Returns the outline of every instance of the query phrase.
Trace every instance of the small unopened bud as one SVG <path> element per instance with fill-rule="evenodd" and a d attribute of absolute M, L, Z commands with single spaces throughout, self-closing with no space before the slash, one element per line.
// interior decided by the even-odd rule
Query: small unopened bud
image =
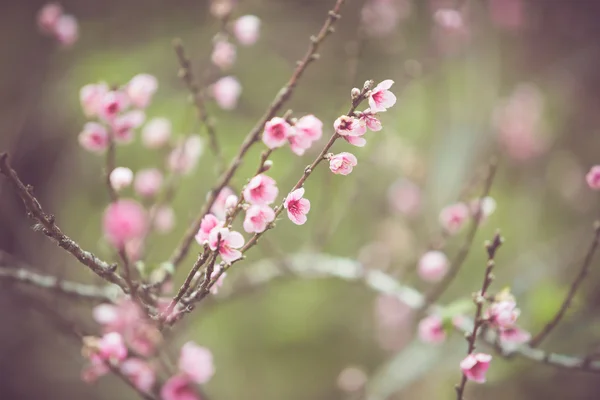
<path fill-rule="evenodd" d="M 368 90 L 372 89 L 373 85 L 374 85 L 374 81 L 372 80 L 367 80 L 366 82 L 365 80 L 364 87 L 363 85 L 364 90 Z"/>
<path fill-rule="evenodd" d="M 225 201 L 225 209 L 227 210 L 235 208 L 237 204 L 238 200 L 237 196 L 233 194 L 227 197 Z"/>
<path fill-rule="evenodd" d="M 331 158 L 331 156 L 332 158 L 334 154 L 332 153 L 329 153 L 325 154 L 323 158 L 326 160 L 330 160 Z"/>
<path fill-rule="evenodd" d="M 261 169 L 261 173 L 268 172 L 266 171 L 270 170 L 273 165 L 273 161 L 271 160 L 266 160 L 263 164 Z"/>
<path fill-rule="evenodd" d="M 360 89 L 356 88 L 353 88 L 351 91 L 351 97 L 353 100 L 357 99 L 360 95 L 361 92 Z"/>

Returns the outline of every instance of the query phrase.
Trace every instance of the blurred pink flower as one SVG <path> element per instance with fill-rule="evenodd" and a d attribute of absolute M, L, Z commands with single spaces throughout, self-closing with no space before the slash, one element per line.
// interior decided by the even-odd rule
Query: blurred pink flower
<path fill-rule="evenodd" d="M 287 214 L 289 219 L 294 223 L 298 225 L 302 225 L 308 220 L 306 215 L 310 210 L 310 200 L 303 198 L 305 192 L 305 188 L 299 188 L 289 193 L 284 202 L 284 206 L 287 210 Z"/>
<path fill-rule="evenodd" d="M 122 167 L 116 167 L 110 174 L 109 179 L 112 186 L 114 190 L 119 191 L 131 185 L 133 178 L 133 173 L 130 168 Z"/>
<path fill-rule="evenodd" d="M 388 191 L 388 201 L 394 210 L 408 216 L 414 216 L 420 212 L 422 200 L 421 189 L 414 183 L 406 179 L 400 179 L 391 185 Z"/>
<path fill-rule="evenodd" d="M 473 354 L 469 354 L 466 358 L 461 361 L 460 366 L 464 375 L 470 380 L 479 383 L 484 383 L 486 380 L 485 376 L 487 371 L 489 368 L 492 357 L 490 355 L 482 353 L 477 353 Z"/>
<path fill-rule="evenodd" d="M 218 40 L 214 45 L 213 51 L 211 57 L 211 62 L 218 67 L 223 70 L 229 69 L 235 62 L 236 58 L 236 47 L 228 41 L 224 40 Z"/>
<path fill-rule="evenodd" d="M 288 138 L 293 134 L 293 129 L 285 119 L 279 117 L 275 117 L 268 121 L 265 125 L 264 131 L 262 137 L 263 142 L 268 148 L 273 149 L 283 146 L 287 142 Z"/>
<path fill-rule="evenodd" d="M 163 181 L 163 175 L 159 169 L 153 168 L 146 169 L 142 169 L 137 172 L 135 176 L 134 185 L 134 189 L 136 193 L 140 196 L 145 197 L 152 197 L 156 195 L 162 187 Z"/>
<path fill-rule="evenodd" d="M 220 79 L 212 85 L 212 94 L 219 107 L 225 110 L 233 110 L 237 105 L 238 99 L 241 93 L 242 88 L 239 82 L 236 78 L 229 76 Z"/>
<path fill-rule="evenodd" d="M 434 250 L 426 252 L 420 259 L 418 265 L 418 274 L 424 281 L 431 282 L 436 282 L 441 280 L 446 274 L 448 270 L 449 264 L 447 256 L 441 251 Z"/>
<path fill-rule="evenodd" d="M 166 205 L 162 205 L 154 210 L 155 214 L 153 224 L 156 231 L 161 234 L 165 234 L 171 232 L 175 225 L 175 213 L 172 207 Z"/>
<path fill-rule="evenodd" d="M 147 222 L 147 214 L 143 207 L 136 201 L 129 199 L 121 199 L 109 205 L 104 213 L 103 222 L 103 226 L 104 234 L 108 241 L 114 246 L 118 248 L 123 248 L 128 241 L 143 238 L 146 232 Z"/>
<path fill-rule="evenodd" d="M 205 384 L 211 379 L 214 374 L 213 356 L 209 349 L 199 346 L 195 343 L 190 341 L 184 344 L 181 349 L 178 366 L 180 371 L 187 375 L 193 382 L 200 384 Z"/>
<path fill-rule="evenodd" d="M 520 310 L 516 307 L 516 303 L 510 300 L 501 301 L 492 303 L 485 313 L 485 316 L 492 325 L 502 329 L 510 328 L 514 326 L 518 317 L 520 314 Z"/>
<path fill-rule="evenodd" d="M 144 393 L 150 393 L 157 377 L 153 367 L 147 362 L 138 358 L 128 358 L 121 364 L 120 369 L 121 373 L 128 378 L 133 385 L 139 390 Z"/>
<path fill-rule="evenodd" d="M 81 105 L 84 112 L 86 116 L 90 117 L 99 115 L 101 105 L 104 97 L 109 90 L 108 85 L 103 82 L 95 84 L 90 84 L 83 86 L 80 90 L 79 96 Z"/>
<path fill-rule="evenodd" d="M 84 125 L 83 131 L 79 134 L 78 139 L 81 146 L 86 150 L 97 153 L 102 152 L 107 149 L 109 142 L 109 138 L 107 129 L 102 125 L 98 123 L 94 122 L 89 122 Z"/>
<path fill-rule="evenodd" d="M 294 127 L 295 127 L 296 133 L 308 138 L 313 142 L 319 140 L 322 136 L 322 131 L 323 125 L 322 121 L 313 115 L 307 115 L 300 118 L 296 123 Z"/>
<path fill-rule="evenodd" d="M 439 221 L 441 225 L 448 233 L 452 235 L 458 233 L 470 217 L 470 212 L 469 207 L 465 204 L 461 202 L 450 205 L 442 209 L 439 216 Z"/>
<path fill-rule="evenodd" d="M 126 358 L 128 351 L 123 338 L 121 334 L 117 332 L 111 332 L 106 334 L 98 340 L 96 349 L 93 349 L 93 356 L 98 357 L 102 360 L 115 365 L 118 364 Z"/>
<path fill-rule="evenodd" d="M 380 121 L 378 120 L 376 116 L 377 114 L 374 112 L 369 108 L 367 109 L 361 113 L 359 118 L 363 121 L 367 128 L 374 132 L 379 131 L 382 129 L 382 125 Z"/>
<path fill-rule="evenodd" d="M 156 149 L 165 146 L 168 142 L 172 133 L 171 122 L 165 118 L 153 118 L 147 122 L 142 131 L 142 142 L 145 147 L 152 149 Z"/>
<path fill-rule="evenodd" d="M 187 375 L 176 375 L 169 378 L 163 385 L 160 392 L 161 400 L 201 400 L 195 389 L 193 383 Z"/>
<path fill-rule="evenodd" d="M 114 138 L 115 142 L 124 144 L 129 143 L 134 139 L 134 130 L 140 127 L 145 122 L 145 113 L 139 110 L 133 110 L 118 116 L 114 119 L 113 128 Z"/>
<path fill-rule="evenodd" d="M 586 181 L 589 187 L 594 190 L 600 190 L 600 165 L 594 165 L 587 174 L 586 177 Z"/>
<path fill-rule="evenodd" d="M 202 140 L 199 135 L 190 135 L 185 139 L 171 151 L 167 159 L 168 168 L 173 172 L 181 174 L 188 174 L 192 172 L 196 166 L 200 157 L 204 150 Z"/>
<path fill-rule="evenodd" d="M 78 40 L 79 30 L 78 23 L 75 17 L 71 15 L 61 15 L 56 22 L 54 29 L 54 34 L 59 43 L 64 46 L 71 46 Z"/>
<path fill-rule="evenodd" d="M 246 232 L 251 233 L 259 233 L 265 231 L 269 223 L 271 223 L 275 218 L 275 213 L 273 209 L 267 205 L 253 205 L 246 211 L 246 215 L 243 223 L 243 227 Z"/>
<path fill-rule="evenodd" d="M 503 346 L 512 346 L 522 344 L 528 342 L 531 338 L 530 333 L 526 331 L 515 326 L 499 330 L 499 337 L 501 342 Z"/>
<path fill-rule="evenodd" d="M 55 32 L 55 28 L 57 23 L 59 19 L 63 14 L 63 10 L 60 4 L 56 3 L 47 3 L 40 9 L 37 15 L 37 22 L 39 27 L 43 32 L 51 34 Z"/>
<path fill-rule="evenodd" d="M 100 100 L 99 105 L 97 112 L 97 115 L 101 118 L 106 121 L 112 121 L 129 106 L 129 100 L 125 93 L 119 90 L 110 90 L 105 93 Z"/>
<path fill-rule="evenodd" d="M 203 245 L 208 242 L 210 234 L 215 228 L 221 228 L 223 225 L 223 221 L 220 221 L 214 214 L 208 214 L 204 216 L 201 222 L 200 228 L 198 232 L 195 237 L 195 240 L 199 243 L 197 244 Z"/>
<path fill-rule="evenodd" d="M 444 342 L 446 338 L 446 333 L 443 326 L 443 322 L 440 317 L 435 315 L 431 315 L 423 319 L 419 322 L 418 328 L 418 332 L 420 340 L 426 343 L 438 344 Z"/>
<path fill-rule="evenodd" d="M 126 86 L 125 92 L 133 105 L 138 108 L 146 108 L 150 103 L 154 94 L 158 87 L 158 81 L 154 76 L 147 74 L 138 74 L 132 78 Z"/>
<path fill-rule="evenodd" d="M 351 173 L 353 169 L 357 164 L 357 158 L 352 154 L 347 152 L 343 152 L 338 154 L 331 156 L 329 160 L 329 166 L 331 171 L 335 174 L 347 175 Z"/>
<path fill-rule="evenodd" d="M 258 40 L 260 27 L 261 22 L 259 18 L 253 15 L 246 15 L 237 19 L 234 24 L 233 29 L 234 34 L 239 43 L 245 46 L 253 45 Z"/>
<path fill-rule="evenodd" d="M 237 203 L 237 197 L 234 192 L 230 187 L 224 187 L 218 194 L 210 211 L 211 212 L 220 219 L 225 219 L 227 210 L 229 205 L 227 201 L 232 202 L 233 200 L 232 196 L 236 197 L 235 198 L 235 203 Z"/>

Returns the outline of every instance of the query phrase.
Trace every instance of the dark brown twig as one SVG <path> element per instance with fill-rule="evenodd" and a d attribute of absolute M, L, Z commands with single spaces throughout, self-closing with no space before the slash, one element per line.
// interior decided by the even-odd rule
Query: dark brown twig
<path fill-rule="evenodd" d="M 593 258 L 600 243 L 600 221 L 596 221 L 594 228 L 594 237 L 577 276 L 571 285 L 567 294 L 561 306 L 555 315 L 544 327 L 530 342 L 530 346 L 534 348 L 538 346 L 551 332 L 560 322 L 569 308 L 574 297 L 579 288 L 590 269 L 593 259 Z"/>
<path fill-rule="evenodd" d="M 475 349 L 477 336 L 480 328 L 485 324 L 485 320 L 483 317 L 483 308 L 485 301 L 487 291 L 493 280 L 492 271 L 495 265 L 495 256 L 498 249 L 503 244 L 503 239 L 498 232 L 491 242 L 487 242 L 485 246 L 488 254 L 488 258 L 482 286 L 480 290 L 474 295 L 474 299 L 476 306 L 476 310 L 471 333 L 466 337 L 468 344 L 468 349 L 467 354 L 469 355 L 473 353 Z M 463 395 L 467 380 L 467 376 L 463 373 L 460 384 L 456 388 L 457 400 L 463 400 Z"/>
<path fill-rule="evenodd" d="M 303 58 L 298 64 L 287 84 L 281 89 L 259 121 L 247 135 L 238 152 L 227 169 L 219 178 L 214 188 L 210 191 L 207 199 L 196 219 L 186 232 L 180 243 L 171 256 L 169 261 L 175 268 L 181 263 L 188 253 L 204 216 L 209 212 L 221 190 L 227 185 L 241 164 L 243 159 L 251 146 L 259 141 L 265 123 L 275 116 L 286 102 L 290 99 L 298 82 L 309 65 L 318 58 L 317 52 L 321 44 L 328 35 L 334 31 L 333 25 L 340 17 L 339 13 L 346 0 L 336 0 L 334 7 L 328 14 L 327 19 L 317 35 L 311 37 L 309 48 Z"/>
<path fill-rule="evenodd" d="M 72 255 L 81 263 L 86 266 L 97 275 L 106 280 L 119 286 L 126 293 L 130 292 L 128 286 L 124 279 L 116 271 L 117 265 L 104 262 L 91 253 L 82 249 L 76 242 L 62 232 L 55 222 L 55 216 L 45 213 L 40 204 L 33 194 L 33 188 L 24 184 L 19 178 L 17 174 L 11 167 L 6 152 L 0 155 L 0 172 L 7 178 L 23 201 L 28 214 L 32 218 L 40 224 L 42 232 L 47 236 L 52 239 L 62 248 Z"/>

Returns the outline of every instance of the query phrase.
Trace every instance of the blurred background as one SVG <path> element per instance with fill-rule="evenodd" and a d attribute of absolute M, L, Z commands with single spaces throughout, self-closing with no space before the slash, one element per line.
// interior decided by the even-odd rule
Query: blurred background
<path fill-rule="evenodd" d="M 334 151 L 352 151 L 360 161 L 351 176 L 332 175 L 323 165 L 306 183 L 306 196 L 313 203 L 307 224 L 299 227 L 285 221 L 229 275 L 233 279 L 264 257 L 279 259 L 301 252 L 316 252 L 362 261 L 367 267 L 386 270 L 423 291 L 429 287 L 414 274 L 417 260 L 439 234 L 438 214 L 445 205 L 479 196 L 490 159 L 498 156 L 499 168 L 491 193 L 498 207 L 478 233 L 472 252 L 442 302 L 466 298 L 479 287 L 485 261 L 482 243 L 499 228 L 507 240 L 498 257 L 494 291 L 510 285 L 521 307 L 521 326 L 535 333 L 556 312 L 592 237 L 592 223 L 598 214 L 597 197 L 585 184 L 585 173 L 600 160 L 600 74 L 600 3 L 593 1 L 480 0 L 348 0 L 335 33 L 323 45 L 319 62 L 311 65 L 287 106 L 298 116 L 313 113 L 325 123 L 324 138 L 300 158 L 285 148 L 275 153 L 271 174 L 278 182 L 281 194 L 291 188 L 331 134 L 333 121 L 349 107 L 351 88 L 370 80 L 394 79 L 398 104 L 380 117 L 385 129 L 368 135 L 364 149 L 337 142 Z M 2 2 L 0 17 L 0 150 L 11 153 L 13 165 L 67 234 L 105 259 L 113 257 L 102 239 L 101 218 L 108 199 L 102 179 L 103 158 L 82 149 L 76 139 L 86 120 L 79 103 L 79 88 L 100 81 L 122 86 L 138 73 L 156 75 L 160 86 L 147 112 L 148 118 L 162 116 L 171 120 L 174 134 L 204 133 L 181 80 L 171 40 L 181 37 L 200 77 L 210 59 L 211 39 L 220 29 L 204 0 L 61 1 L 64 9 L 79 21 L 79 40 L 68 49 L 38 31 L 35 18 L 44 1 Z M 362 389 L 361 375 L 373 376 L 366 389 L 370 399 L 452 399 L 467 345 L 456 333 L 440 346 L 422 345 L 415 337 L 415 320 L 399 301 L 379 296 L 364 286 L 331 279 L 314 280 L 285 279 L 231 299 L 217 299 L 198 309 L 175 334 L 172 351 L 175 357 L 181 343 L 191 339 L 213 350 L 217 374 L 205 388 L 211 399 L 351 399 Z M 92 386 L 81 382 L 81 343 L 45 316 L 48 308 L 71 320 L 83 331 L 95 332 L 89 306 L 0 281 L 0 399 L 127 399 L 136 397 L 115 377 L 104 377 Z M 211 101 L 208 105 L 227 159 L 231 159 L 245 136 L 284 83 L 323 21 L 334 0 L 244 0 L 235 6 L 233 17 L 254 14 L 262 20 L 260 40 L 253 47 L 239 47 L 231 74 L 241 82 L 242 92 L 236 110 L 224 111 Z M 600 384 L 595 376 L 495 357 L 485 385 L 468 385 L 469 399 L 597 399 Z M 97 281 L 30 226 L 19 201 L 5 181 L 0 182 L 0 245 L 3 265 L 28 265 L 37 270 L 85 282 Z M 588 355 L 600 345 L 600 272 L 594 267 L 565 321 L 542 347 L 561 353 Z M 207 147 L 194 172 L 183 179 L 173 202 L 177 223 L 172 233 L 151 238 L 148 264 L 151 268 L 166 258 L 200 208 L 215 178 L 214 158 Z M 163 154 L 143 148 L 138 141 L 118 148 L 118 164 L 136 170 L 163 164 Z M 256 168 L 262 144 L 251 151 L 233 183 L 240 188 Z M 464 232 L 450 239 L 444 251 L 452 257 L 463 242 Z"/>

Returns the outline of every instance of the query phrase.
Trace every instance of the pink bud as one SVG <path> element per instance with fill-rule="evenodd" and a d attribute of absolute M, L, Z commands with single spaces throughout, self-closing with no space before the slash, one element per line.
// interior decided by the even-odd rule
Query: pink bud
<path fill-rule="evenodd" d="M 127 356 L 127 348 L 124 341 L 123 337 L 119 333 L 115 332 L 105 334 L 98 343 L 98 352 L 97 354 L 102 360 L 117 364 L 124 360 Z"/>
<path fill-rule="evenodd" d="M 448 260 L 445 254 L 439 251 L 429 251 L 423 255 L 419 261 L 418 266 L 418 275 L 424 280 L 428 282 L 436 282 L 442 279 L 447 272 L 449 264 Z"/>
<path fill-rule="evenodd" d="M 198 244 L 203 245 L 208 242 L 210 234 L 214 229 L 222 227 L 224 222 L 219 220 L 214 214 L 208 214 L 202 219 L 201 223 L 200 228 L 198 232 L 195 237 Z"/>
<path fill-rule="evenodd" d="M 273 203 L 278 195 L 278 189 L 276 185 L 276 181 L 272 178 L 263 174 L 259 174 L 252 178 L 246 186 L 243 192 L 244 198 L 246 201 L 252 204 L 265 205 Z"/>
<path fill-rule="evenodd" d="M 367 382 L 367 376 L 365 372 L 361 369 L 356 367 L 346 367 L 339 375 L 337 381 L 338 386 L 342 391 L 350 393 L 359 391 L 364 387 Z"/>
<path fill-rule="evenodd" d="M 252 205 L 246 212 L 246 216 L 243 225 L 244 230 L 249 233 L 259 233 L 265 231 L 269 223 L 271 223 L 275 218 L 275 213 L 273 209 L 267 205 Z"/>
<path fill-rule="evenodd" d="M 302 225 L 308 220 L 306 215 L 310 210 L 311 205 L 308 199 L 303 198 L 305 192 L 305 188 L 299 188 L 290 193 L 286 198 L 284 202 L 284 206 L 287 210 L 287 214 L 289 219 L 294 223 L 298 225 Z"/>
<path fill-rule="evenodd" d="M 469 354 L 460 364 L 460 367 L 464 375 L 470 380 L 479 383 L 483 383 L 486 381 L 485 374 L 489 368 L 492 357 L 490 355 L 482 353 L 477 353 L 473 354 Z"/>
<path fill-rule="evenodd" d="M 115 142 L 123 144 L 131 143 L 134 137 L 134 130 L 140 127 L 143 123 L 145 119 L 145 113 L 139 110 L 134 110 L 118 116 L 117 116 L 112 124 Z"/>
<path fill-rule="evenodd" d="M 48 3 L 42 7 L 39 11 L 37 15 L 37 19 L 38 25 L 41 30 L 46 33 L 54 33 L 56 25 L 59 19 L 63 15 L 63 10 L 61 6 L 57 3 Z"/>
<path fill-rule="evenodd" d="M 142 131 L 142 142 L 145 147 L 152 149 L 157 149 L 165 146 L 168 142 L 172 133 L 171 122 L 165 118 L 154 118 L 149 120 Z"/>
<path fill-rule="evenodd" d="M 460 12 L 454 9 L 446 8 L 439 8 L 434 14 L 434 21 L 438 24 L 443 28 L 450 30 L 460 30 L 464 25 L 463 18 Z"/>
<path fill-rule="evenodd" d="M 265 125 L 264 131 L 262 136 L 262 140 L 268 148 L 273 149 L 283 146 L 287 141 L 290 136 L 294 134 L 293 129 L 285 119 L 279 117 L 275 117 L 268 121 Z"/>
<path fill-rule="evenodd" d="M 216 295 L 223 284 L 227 274 L 226 272 L 223 272 L 212 286 L 210 290 L 211 294 Z M 220 271 L 221 270 L 215 269 L 211 275 L 211 281 L 212 279 L 213 281 Z"/>
<path fill-rule="evenodd" d="M 586 176 L 586 180 L 589 187 L 594 190 L 600 190 L 600 165 L 594 165 L 587 174 Z"/>
<path fill-rule="evenodd" d="M 61 15 L 58 19 L 55 25 L 54 32 L 55 35 L 60 44 L 64 46 L 71 46 L 77 41 L 78 37 L 78 23 L 74 16 L 68 15 Z"/>
<path fill-rule="evenodd" d="M 90 117 L 99 115 L 100 108 L 104 97 L 109 90 L 107 84 L 103 82 L 96 84 L 88 84 L 81 88 L 80 93 L 80 102 L 84 112 L 86 116 Z"/>
<path fill-rule="evenodd" d="M 116 90 L 105 92 L 100 101 L 98 111 L 98 116 L 107 121 L 113 121 L 116 117 L 119 114 L 125 110 L 129 104 L 129 100 L 123 92 Z"/>
<path fill-rule="evenodd" d="M 470 211 L 468 206 L 463 203 L 455 203 L 457 204 L 450 205 L 444 208 L 440 213 L 439 220 L 442 227 L 450 234 L 456 234 L 464 226 L 465 222 L 469 219 L 470 215 Z"/>
<path fill-rule="evenodd" d="M 163 175 L 158 169 L 152 168 L 150 169 L 143 169 L 137 172 L 135 178 L 134 185 L 134 189 L 137 194 L 144 197 L 151 197 L 156 195 L 162 186 L 163 180 Z"/>
<path fill-rule="evenodd" d="M 120 367 L 121 373 L 130 380 L 131 383 L 139 390 L 144 393 L 151 393 L 156 378 L 156 374 L 152 366 L 147 362 L 138 358 L 129 358 L 122 363 Z"/>
<path fill-rule="evenodd" d="M 196 383 L 200 384 L 204 384 L 210 380 L 214 373 L 213 356 L 209 349 L 199 346 L 192 341 L 186 343 L 182 346 L 178 365 L 181 372 L 185 373 L 192 380 Z"/>
<path fill-rule="evenodd" d="M 89 151 L 98 153 L 103 151 L 107 149 L 109 142 L 109 138 L 108 133 L 105 127 L 98 123 L 93 122 L 89 122 L 84 125 L 83 131 L 79 135 L 78 139 L 81 146 L 85 149 Z"/>
<path fill-rule="evenodd" d="M 224 70 L 228 69 L 234 64 L 236 57 L 236 49 L 234 45 L 224 40 L 220 40 L 215 43 L 211 57 L 212 62 L 221 69 Z"/>
<path fill-rule="evenodd" d="M 134 106 L 140 108 L 146 108 L 150 103 L 154 94 L 158 87 L 158 81 L 154 76 L 147 74 L 138 74 L 132 78 L 125 88 L 125 92 Z"/>
<path fill-rule="evenodd" d="M 259 35 L 260 23 L 261 23 L 259 18 L 253 15 L 246 15 L 237 19 L 237 21 L 235 22 L 233 30 L 236 37 L 240 44 L 247 46 L 254 44 L 258 39 Z"/>
<path fill-rule="evenodd" d="M 238 201 L 238 197 L 234 194 L 230 194 L 226 199 L 224 205 L 226 212 L 232 209 L 237 206 Z"/>
<path fill-rule="evenodd" d="M 202 400 L 194 388 L 194 385 L 189 376 L 185 375 L 175 375 L 167 380 L 161 388 L 160 395 L 161 400 Z"/>
<path fill-rule="evenodd" d="M 423 319 L 419 322 L 418 331 L 420 340 L 426 343 L 437 344 L 444 342 L 446 338 L 446 333 L 444 329 L 442 320 L 439 316 L 433 315 Z"/>
<path fill-rule="evenodd" d="M 242 88 L 239 82 L 236 78 L 229 76 L 217 80 L 217 82 L 212 85 L 212 94 L 219 107 L 225 110 L 233 110 L 237 105 L 238 99 L 241 93 Z"/>
<path fill-rule="evenodd" d="M 330 170 L 335 174 L 347 175 L 351 173 L 353 169 L 353 167 L 357 165 L 357 159 L 352 153 L 343 152 L 336 155 L 331 156 L 329 160 Z"/>
<path fill-rule="evenodd" d="M 420 212 L 422 200 L 421 189 L 414 183 L 406 179 L 400 179 L 393 184 L 389 189 L 388 194 L 388 199 L 390 204 L 395 211 L 408 216 L 414 216 Z"/>
<path fill-rule="evenodd" d="M 115 191 L 119 191 L 131 185 L 133 178 L 133 173 L 130 168 L 122 167 L 116 167 L 110 174 L 109 178 L 111 185 Z"/>
<path fill-rule="evenodd" d="M 212 213 L 219 219 L 225 219 L 227 208 L 228 210 L 227 201 L 231 196 L 235 196 L 235 194 L 230 187 L 224 187 L 218 194 L 210 211 Z M 237 195 L 236 197 L 236 204 L 237 202 Z"/>
<path fill-rule="evenodd" d="M 520 310 L 516 306 L 516 302 L 508 300 L 506 301 L 501 301 L 492 303 L 490 307 L 486 311 L 485 315 L 489 322 L 491 324 L 499 328 L 510 328 L 514 326 L 518 317 L 520 314 Z"/>
<path fill-rule="evenodd" d="M 526 343 L 531 339 L 530 333 L 515 326 L 508 328 L 504 329 L 500 329 L 499 333 L 499 337 L 502 345 L 508 348 L 521 344 Z"/>
<path fill-rule="evenodd" d="M 175 214 L 173 208 L 166 205 L 158 207 L 155 211 L 154 221 L 154 227 L 156 231 L 162 234 L 169 233 L 174 228 L 175 224 Z"/>
<path fill-rule="evenodd" d="M 180 144 L 172 150 L 168 157 L 167 164 L 170 170 L 176 173 L 183 174 L 188 174 L 192 172 L 196 166 L 199 159 L 202 154 L 203 148 L 202 140 L 199 135 L 190 135 Z"/>
<path fill-rule="evenodd" d="M 105 211 L 103 219 L 103 224 L 104 234 L 108 241 L 114 246 L 119 248 L 124 247 L 127 241 L 143 238 L 146 232 L 147 218 L 146 212 L 142 206 L 134 200 L 126 199 L 122 199 L 109 205 Z"/>

